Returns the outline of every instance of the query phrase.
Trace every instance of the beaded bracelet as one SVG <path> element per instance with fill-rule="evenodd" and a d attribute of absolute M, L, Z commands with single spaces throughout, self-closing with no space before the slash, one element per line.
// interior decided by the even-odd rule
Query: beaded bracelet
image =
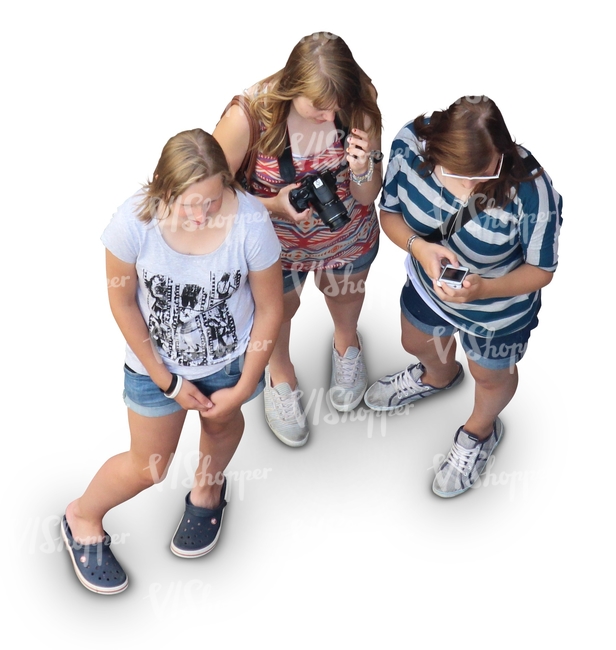
<path fill-rule="evenodd" d="M 355 184 L 360 185 L 364 183 L 372 180 L 374 167 L 374 162 L 371 156 L 369 159 L 369 167 L 367 171 L 363 174 L 357 176 L 350 168 L 350 178 Z"/>

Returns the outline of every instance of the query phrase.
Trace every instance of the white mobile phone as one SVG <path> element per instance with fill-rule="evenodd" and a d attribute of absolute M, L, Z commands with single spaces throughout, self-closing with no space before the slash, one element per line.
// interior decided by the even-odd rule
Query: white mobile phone
<path fill-rule="evenodd" d="M 443 267 L 439 279 L 439 283 L 444 282 L 453 288 L 461 288 L 462 283 L 469 271 L 469 268 L 460 266 L 458 268 L 448 264 Z"/>

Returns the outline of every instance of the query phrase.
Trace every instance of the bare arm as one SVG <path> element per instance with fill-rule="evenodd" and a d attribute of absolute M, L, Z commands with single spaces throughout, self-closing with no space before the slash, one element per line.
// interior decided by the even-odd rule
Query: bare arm
<path fill-rule="evenodd" d="M 500 278 L 484 278 L 475 274 L 467 276 L 461 289 L 453 289 L 444 283 L 440 288 L 435 283 L 439 275 L 442 262 L 450 263 L 457 267 L 459 263 L 456 253 L 438 244 L 429 243 L 419 236 L 412 242 L 411 252 L 427 273 L 434 281 L 434 290 L 443 301 L 463 303 L 482 299 L 511 297 L 533 292 L 545 286 L 551 282 L 553 274 L 540 268 L 527 264 L 523 264 Z M 412 235 L 416 234 L 406 223 L 400 213 L 394 213 L 381 210 L 380 215 L 382 229 L 391 241 L 402 249 L 407 250 L 407 242 Z"/>
<path fill-rule="evenodd" d="M 218 141 L 224 152 L 230 167 L 231 172 L 235 174 L 239 168 L 248 150 L 250 139 L 250 126 L 245 113 L 239 106 L 232 105 L 220 120 L 212 135 Z M 301 213 L 297 213 L 288 201 L 288 193 L 300 184 L 291 184 L 286 186 L 274 197 L 268 198 L 256 197 L 270 213 L 292 221 L 302 221 L 310 215 L 311 211 L 307 210 Z"/>
<path fill-rule="evenodd" d="M 363 126 L 363 131 L 354 128 L 347 141 L 347 160 L 351 169 L 355 175 L 360 176 L 368 171 L 369 167 L 368 154 L 372 151 L 381 151 L 381 138 L 379 132 L 376 137 L 370 138 L 368 134 L 371 124 L 367 116 Z M 358 185 L 351 180 L 350 190 L 353 197 L 362 205 L 370 205 L 376 200 L 382 185 L 382 161 L 374 164 L 372 180 Z M 375 102 L 377 98 L 376 89 L 370 84 L 370 91 Z"/>

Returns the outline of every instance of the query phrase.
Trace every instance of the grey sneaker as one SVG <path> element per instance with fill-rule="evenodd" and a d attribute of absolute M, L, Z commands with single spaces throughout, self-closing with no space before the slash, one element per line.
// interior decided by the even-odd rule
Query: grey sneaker
<path fill-rule="evenodd" d="M 422 383 L 421 378 L 425 370 L 424 366 L 420 363 L 413 365 L 398 373 L 386 376 L 374 383 L 365 393 L 364 400 L 368 407 L 377 411 L 389 411 L 448 389 L 452 388 L 461 382 L 464 376 L 464 372 L 460 363 L 456 362 L 459 368 L 457 374 L 449 384 L 440 388 Z"/>
<path fill-rule="evenodd" d="M 438 468 L 432 487 L 434 494 L 445 498 L 457 496 L 472 487 L 486 467 L 487 462 L 504 434 L 504 426 L 498 417 L 495 422 L 492 434 L 485 440 L 479 441 L 477 437 L 468 433 L 460 426 L 455 436 L 453 445 L 448 455 Z"/>
<path fill-rule="evenodd" d="M 293 391 L 287 382 L 276 386 L 272 386 L 268 365 L 265 370 L 265 381 L 264 396 L 265 416 L 268 425 L 277 438 L 289 446 L 296 447 L 304 445 L 307 441 L 309 432 L 304 411 L 300 401 L 301 393 L 298 386 Z"/>
<path fill-rule="evenodd" d="M 349 347 L 342 358 L 333 345 L 332 358 L 332 369 L 329 393 L 330 401 L 335 409 L 342 412 L 350 411 L 356 407 L 361 401 L 367 386 L 366 369 L 363 361 L 362 348 L 362 341 L 358 332 L 359 348 Z"/>

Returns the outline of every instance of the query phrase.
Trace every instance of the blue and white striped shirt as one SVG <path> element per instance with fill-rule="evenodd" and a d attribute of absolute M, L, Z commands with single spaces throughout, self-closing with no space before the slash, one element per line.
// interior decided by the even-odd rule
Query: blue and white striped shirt
<path fill-rule="evenodd" d="M 505 208 L 489 207 L 477 214 L 447 240 L 440 243 L 455 252 L 461 265 L 469 267 L 469 272 L 488 278 L 502 277 L 524 263 L 552 272 L 556 269 L 558 237 L 561 223 L 562 198 L 554 188 L 546 172 L 537 178 L 520 184 L 517 195 L 512 191 L 513 198 Z M 401 214 L 408 225 L 420 236 L 427 236 L 459 211 L 463 204 L 441 184 L 434 173 L 425 176 L 418 170 L 422 160 L 423 144 L 417 139 L 411 122 L 404 126 L 394 140 L 384 183 L 380 206 L 383 210 Z M 521 329 L 529 324 L 540 306 L 540 291 L 511 297 L 479 300 L 463 304 L 456 304 L 440 300 L 434 292 L 432 281 L 413 257 L 415 269 L 428 294 L 458 328 L 482 337 L 507 334 Z M 520 155 L 525 158 L 529 152 L 519 146 Z"/>

